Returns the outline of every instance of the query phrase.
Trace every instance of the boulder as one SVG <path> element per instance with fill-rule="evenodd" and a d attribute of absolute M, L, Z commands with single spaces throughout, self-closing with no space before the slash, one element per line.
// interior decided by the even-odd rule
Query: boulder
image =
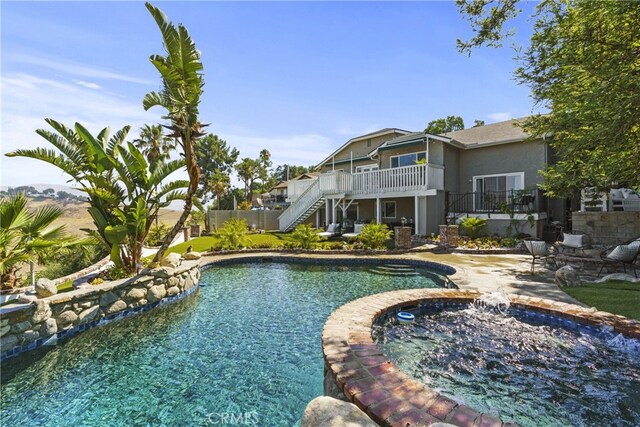
<path fill-rule="evenodd" d="M 100 307 L 97 305 L 94 306 L 89 308 L 81 312 L 78 316 L 78 324 L 82 324 L 90 321 L 94 319 L 98 313 Z"/>
<path fill-rule="evenodd" d="M 181 262 L 181 258 L 179 254 L 177 253 L 170 253 L 160 261 L 160 265 L 163 266 L 168 267 L 175 268 L 179 266 Z"/>
<path fill-rule="evenodd" d="M 107 315 L 115 313 L 123 310 L 127 308 L 127 304 L 122 300 L 118 300 L 114 302 L 104 310 L 105 314 Z"/>
<path fill-rule="evenodd" d="M 152 286 L 147 292 L 147 299 L 149 303 L 153 303 L 159 301 L 165 297 L 167 293 L 166 289 L 165 289 L 164 285 L 159 285 L 155 286 Z"/>
<path fill-rule="evenodd" d="M 14 347 L 18 344 L 18 338 L 14 335 L 7 335 L 0 338 L 0 349 L 1 347 L 3 352 L 7 351 Z"/>
<path fill-rule="evenodd" d="M 568 286 L 580 286 L 582 283 L 578 274 L 576 270 L 572 266 L 566 265 L 557 270 L 555 273 L 555 281 L 557 285 L 561 287 Z"/>
<path fill-rule="evenodd" d="M 183 255 L 184 260 L 196 260 L 201 258 L 202 256 L 202 254 L 200 252 L 192 251 L 184 254 Z"/>
<path fill-rule="evenodd" d="M 29 344 L 30 343 L 38 339 L 39 337 L 39 333 L 35 331 L 28 331 L 20 335 L 20 337 L 23 345 Z"/>
<path fill-rule="evenodd" d="M 20 303 L 33 303 L 31 302 L 37 301 L 38 297 L 36 295 L 26 294 L 20 294 L 17 299 L 17 302 Z"/>
<path fill-rule="evenodd" d="M 31 318 L 31 323 L 35 324 L 39 323 L 51 317 L 52 311 L 48 302 L 49 301 L 45 301 L 41 300 L 36 303 L 36 309 Z"/>
<path fill-rule="evenodd" d="M 0 337 L 5 335 L 11 330 L 11 326 L 9 325 L 5 325 L 0 327 Z"/>
<path fill-rule="evenodd" d="M 179 286 L 179 282 L 180 283 L 178 278 L 174 276 L 170 277 L 169 276 L 167 283 L 167 287 L 172 287 Z"/>
<path fill-rule="evenodd" d="M 129 303 L 137 301 L 147 296 L 147 289 L 145 288 L 136 287 L 129 290 L 124 297 L 126 301 L 130 302 Z"/>
<path fill-rule="evenodd" d="M 170 297 L 173 296 L 177 295 L 180 293 L 180 289 L 176 286 L 174 287 L 169 287 L 166 292 L 166 295 Z"/>
<path fill-rule="evenodd" d="M 23 321 L 13 325 L 11 329 L 11 332 L 16 334 L 21 333 L 31 328 L 31 323 L 28 321 Z"/>
<path fill-rule="evenodd" d="M 118 295 L 113 292 L 106 292 L 101 295 L 100 294 L 99 305 L 103 307 L 108 306 L 113 303 L 119 299 Z"/>
<path fill-rule="evenodd" d="M 322 396 L 314 399 L 309 403 L 304 412 L 301 423 L 301 427 L 377 427 L 377 425 L 363 412 L 354 404 L 342 401 L 330 397 Z"/>
<path fill-rule="evenodd" d="M 149 270 L 148 274 L 157 278 L 167 278 L 175 275 L 175 269 L 170 267 L 164 266 L 165 267 L 160 267 L 150 270 Z"/>
<path fill-rule="evenodd" d="M 71 325 L 76 321 L 78 317 L 76 313 L 73 311 L 69 310 L 62 313 L 58 316 L 56 320 L 58 329 L 63 329 Z"/>
<path fill-rule="evenodd" d="M 46 337 L 46 336 L 50 336 L 56 333 L 57 331 L 57 324 L 55 319 L 51 318 L 48 318 L 43 324 L 40 331 L 41 336 Z"/>
<path fill-rule="evenodd" d="M 41 278 L 36 282 L 35 287 L 36 295 L 40 298 L 51 296 L 57 294 L 57 288 L 53 281 L 45 278 Z"/>

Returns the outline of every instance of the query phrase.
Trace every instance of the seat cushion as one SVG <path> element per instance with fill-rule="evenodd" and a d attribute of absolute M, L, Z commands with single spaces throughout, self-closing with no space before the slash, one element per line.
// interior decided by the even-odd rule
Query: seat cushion
<path fill-rule="evenodd" d="M 576 234 L 564 233 L 563 238 L 562 245 L 568 247 L 575 248 L 579 248 L 583 247 L 583 241 L 584 235 L 578 234 Z"/>
<path fill-rule="evenodd" d="M 640 248 L 640 241 L 636 240 L 626 245 L 620 245 L 616 247 L 608 254 L 606 258 L 614 261 L 625 262 L 629 262 L 633 260 L 637 255 Z"/>

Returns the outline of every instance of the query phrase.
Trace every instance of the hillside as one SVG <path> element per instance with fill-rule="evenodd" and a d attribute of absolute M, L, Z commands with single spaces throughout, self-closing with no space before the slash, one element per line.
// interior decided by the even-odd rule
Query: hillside
<path fill-rule="evenodd" d="M 65 224 L 67 232 L 72 235 L 81 236 L 87 235 L 80 230 L 83 228 L 94 228 L 92 220 L 88 212 L 88 203 L 72 202 L 62 202 L 50 199 L 40 200 L 30 199 L 28 204 L 29 208 L 34 209 L 44 205 L 56 205 L 61 207 L 64 211 L 63 216 L 54 223 L 56 225 Z M 172 226 L 179 218 L 181 212 L 176 210 L 161 209 L 159 215 L 159 222 Z"/>

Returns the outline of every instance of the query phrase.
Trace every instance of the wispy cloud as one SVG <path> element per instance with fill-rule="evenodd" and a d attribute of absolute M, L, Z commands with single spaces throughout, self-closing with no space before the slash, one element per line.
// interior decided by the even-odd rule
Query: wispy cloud
<path fill-rule="evenodd" d="M 140 84 L 149 85 L 154 85 L 152 81 L 132 76 L 122 74 L 106 70 L 83 64 L 66 61 L 58 61 L 43 57 L 26 54 L 10 54 L 6 60 L 8 62 L 34 65 L 89 79 L 97 79 L 114 80 Z"/>
<path fill-rule="evenodd" d="M 488 118 L 494 122 L 498 122 L 505 121 L 512 119 L 513 115 L 512 113 L 508 112 L 494 112 L 496 113 L 491 113 L 487 115 Z"/>
<path fill-rule="evenodd" d="M 57 169 L 42 162 L 24 158 L 5 158 L 4 153 L 20 148 L 35 148 L 48 144 L 34 132 L 39 128 L 48 128 L 43 118 L 50 117 L 71 127 L 76 122 L 80 122 L 95 134 L 108 125 L 113 133 L 125 125 L 131 125 L 130 139 L 134 139 L 143 123 L 155 123 L 161 121 L 159 111 L 144 112 L 140 99 L 129 99 L 122 95 L 95 90 L 92 83 L 80 84 L 76 82 L 62 81 L 25 74 L 2 75 L 0 82 L 0 90 L 2 94 L 2 115 L 0 139 L 2 143 L 0 149 L 1 159 L 2 185 L 20 185 L 38 182 L 48 182 L 54 184 L 65 184 L 66 179 Z"/>
<path fill-rule="evenodd" d="M 96 90 L 101 89 L 101 86 L 95 83 L 83 81 L 81 80 L 73 80 L 73 82 L 79 85 L 90 89 L 94 89 Z"/>

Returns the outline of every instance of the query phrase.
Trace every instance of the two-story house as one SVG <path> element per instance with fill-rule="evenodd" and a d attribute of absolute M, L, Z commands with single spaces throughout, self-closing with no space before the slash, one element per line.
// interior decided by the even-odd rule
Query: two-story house
<path fill-rule="evenodd" d="M 543 224 L 555 213 L 556 219 L 561 221 L 566 207 L 564 200 L 548 200 L 536 187 L 543 180 L 537 172 L 545 167 L 552 155 L 545 139 L 530 140 L 514 120 L 502 122 L 438 135 L 389 128 L 351 139 L 316 166 L 320 176 L 306 182 L 303 189 L 289 189 L 290 206 L 280 217 L 280 230 L 290 230 L 300 223 L 307 222 L 321 226 L 333 222 L 375 221 L 393 226 L 405 221 L 413 226 L 416 234 L 436 233 L 439 225 L 463 216 L 475 216 L 488 218 L 491 231 L 502 235 L 514 219 L 519 220 L 520 231 L 541 236 Z"/>

